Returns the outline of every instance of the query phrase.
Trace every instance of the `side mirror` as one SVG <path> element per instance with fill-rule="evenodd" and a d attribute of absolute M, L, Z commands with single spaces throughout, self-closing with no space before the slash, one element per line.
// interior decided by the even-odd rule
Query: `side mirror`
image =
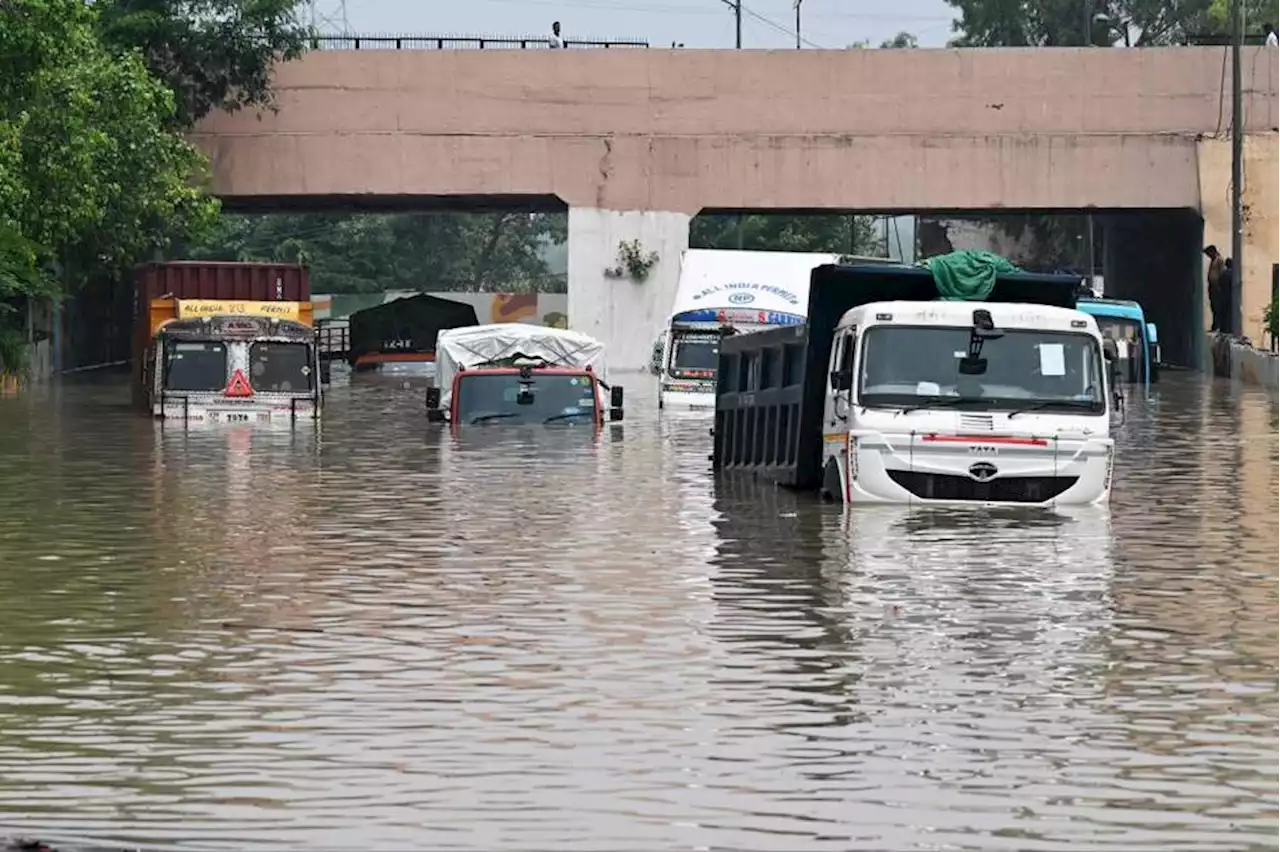
<path fill-rule="evenodd" d="M 445 422 L 446 419 L 445 412 L 438 408 L 427 408 L 427 419 L 429 423 L 440 423 Z"/>
<path fill-rule="evenodd" d="M 440 407 L 441 395 L 440 388 L 435 386 L 426 388 L 426 407 L 430 410 L 438 411 Z"/>
<path fill-rule="evenodd" d="M 1118 348 L 1116 343 L 1113 339 L 1107 338 L 1103 340 L 1103 347 L 1102 345 L 1104 359 L 1109 362 L 1116 362 L 1119 358 Z"/>
<path fill-rule="evenodd" d="M 849 390 L 852 386 L 853 375 L 851 370 L 833 370 L 830 375 L 830 383 L 833 391 L 840 391 Z"/>
<path fill-rule="evenodd" d="M 1146 329 L 1149 345 L 1158 342 L 1158 333 L 1156 325 L 1153 323 L 1146 323 Z"/>
<path fill-rule="evenodd" d="M 624 413 L 622 407 L 610 407 L 609 416 L 610 421 L 619 421 L 623 420 Z"/>
<path fill-rule="evenodd" d="M 616 409 L 620 411 L 623 407 L 624 391 L 622 387 L 618 385 L 613 385 L 610 390 L 610 405 L 611 409 Z M 621 415 L 612 419 L 621 419 Z"/>

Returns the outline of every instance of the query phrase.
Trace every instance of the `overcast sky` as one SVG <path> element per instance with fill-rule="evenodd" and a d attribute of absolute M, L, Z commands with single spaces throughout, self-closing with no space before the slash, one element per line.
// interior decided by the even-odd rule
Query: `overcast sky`
<path fill-rule="evenodd" d="M 439 0 L 346 0 L 346 15 L 352 33 L 539 35 L 549 32 L 551 21 L 560 20 L 566 37 L 647 39 L 652 46 L 669 47 L 674 40 L 690 48 L 732 48 L 734 44 L 734 16 L 723 0 L 467 0 L 450 4 Z M 944 0 L 802 0 L 802 34 L 808 47 L 841 48 L 865 38 L 876 45 L 903 30 L 915 34 L 923 46 L 943 46 L 950 36 L 953 11 Z M 795 48 L 793 0 L 744 0 L 743 48 Z M 321 15 L 335 18 L 343 0 L 314 0 Z"/>

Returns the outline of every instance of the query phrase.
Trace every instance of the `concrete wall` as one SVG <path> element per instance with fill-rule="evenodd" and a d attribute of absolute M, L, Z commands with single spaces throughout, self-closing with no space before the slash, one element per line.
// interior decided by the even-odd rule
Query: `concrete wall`
<path fill-rule="evenodd" d="M 696 213 L 705 208 L 820 208 L 889 210 L 1116 207 L 1199 207 L 1201 192 L 1195 137 L 1230 125 L 1230 103 L 1223 104 L 1222 48 L 1155 48 L 1138 50 L 1046 49 L 867 51 L 318 51 L 276 70 L 279 112 L 211 115 L 193 136 L 212 158 L 215 191 L 231 198 L 341 195 L 428 196 L 525 195 L 556 196 L 573 207 Z M 1248 47 L 1245 66 L 1257 69 L 1246 92 L 1247 128 L 1266 134 L 1278 125 L 1276 50 Z"/>
<path fill-rule="evenodd" d="M 192 137 L 212 157 L 214 189 L 232 203 L 278 204 L 327 198 L 350 204 L 374 197 L 431 206 L 480 198 L 561 200 L 570 206 L 569 312 L 572 326 L 605 340 L 615 366 L 640 368 L 671 303 L 690 216 L 704 209 L 970 210 L 1107 208 L 1208 210 L 1206 217 L 1219 223 L 1213 199 L 1227 197 L 1220 143 L 1199 141 L 1231 123 L 1220 48 L 1156 48 L 1139 50 L 1051 49 L 867 51 L 320 51 L 276 69 L 279 112 L 211 115 Z M 1247 48 L 1246 122 L 1260 170 L 1249 189 L 1272 218 L 1256 226 L 1275 237 L 1275 129 L 1280 123 L 1275 48 Z M 657 266 L 644 284 L 607 277 L 620 241 L 633 239 L 660 255 Z M 1250 323 L 1261 314 L 1256 296 L 1246 297 Z M 1264 252 L 1247 257 L 1250 271 Z"/>
<path fill-rule="evenodd" d="M 1280 261 L 1280 143 L 1275 132 L 1247 137 L 1245 145 L 1245 179 L 1243 183 L 1243 204 L 1246 212 L 1244 237 L 1245 253 L 1241 283 L 1243 315 L 1242 334 L 1261 346 L 1263 339 L 1263 315 L 1271 297 L 1272 265 Z M 1230 255 L 1232 242 L 1230 194 L 1231 180 L 1231 147 L 1229 139 L 1209 138 L 1198 141 L 1198 156 L 1201 190 L 1200 209 L 1204 219 L 1204 244 L 1214 244 L 1226 255 Z M 1206 310 L 1202 328 L 1209 329 L 1211 318 Z"/>
<path fill-rule="evenodd" d="M 1274 399 L 1280 392 L 1280 361 L 1276 354 L 1243 344 L 1224 335 L 1207 335 L 1207 362 L 1203 369 L 1220 378 L 1226 378 L 1242 385 L 1266 389 Z"/>
<path fill-rule="evenodd" d="M 574 207 L 569 211 L 569 314 L 571 327 L 604 341 L 609 347 L 609 363 L 619 369 L 639 369 L 649 362 L 653 340 L 662 328 L 673 305 L 679 277 L 681 254 L 688 246 L 690 216 L 681 213 L 632 211 L 628 212 Z M 617 268 L 619 243 L 637 240 L 645 253 L 656 252 L 657 261 L 643 281 L 615 276 L 606 270 Z"/>

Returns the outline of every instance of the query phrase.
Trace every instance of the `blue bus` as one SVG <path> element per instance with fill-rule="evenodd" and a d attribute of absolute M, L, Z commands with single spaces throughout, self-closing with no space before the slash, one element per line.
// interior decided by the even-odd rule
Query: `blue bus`
<path fill-rule="evenodd" d="M 1120 376 L 1134 383 L 1141 383 L 1147 388 L 1159 378 L 1160 352 L 1156 325 L 1146 322 L 1142 306 L 1135 301 L 1092 297 L 1083 297 L 1078 300 L 1077 309 L 1094 317 L 1104 339 L 1112 339 L 1117 343 L 1120 359 L 1118 364 Z"/>

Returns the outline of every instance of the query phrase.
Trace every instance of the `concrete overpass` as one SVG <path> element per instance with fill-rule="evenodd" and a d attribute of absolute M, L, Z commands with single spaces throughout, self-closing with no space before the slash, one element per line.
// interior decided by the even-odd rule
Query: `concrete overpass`
<path fill-rule="evenodd" d="M 370 203 L 427 207 L 470 204 L 485 198 L 496 204 L 567 204 L 569 209 L 569 312 L 571 325 L 608 341 L 618 365 L 640 366 L 669 306 L 691 217 L 704 209 L 909 211 L 924 210 L 1181 210 L 1204 215 L 1204 239 L 1230 245 L 1228 208 L 1230 93 L 1223 48 L 1059 49 L 777 51 L 319 51 L 277 69 L 278 112 L 211 116 L 194 137 L 212 159 L 214 188 L 232 207 L 270 209 Z M 1247 48 L 1245 114 L 1248 133 L 1246 332 L 1260 322 L 1277 253 L 1277 54 L 1274 48 Z M 621 241 L 636 239 L 660 258 L 644 284 L 607 277 Z M 1173 233 L 1180 264 L 1198 268 L 1199 219 Z M 1199 281 L 1179 284 L 1180 299 L 1198 299 Z M 1158 274 L 1138 288 L 1156 293 Z"/>

